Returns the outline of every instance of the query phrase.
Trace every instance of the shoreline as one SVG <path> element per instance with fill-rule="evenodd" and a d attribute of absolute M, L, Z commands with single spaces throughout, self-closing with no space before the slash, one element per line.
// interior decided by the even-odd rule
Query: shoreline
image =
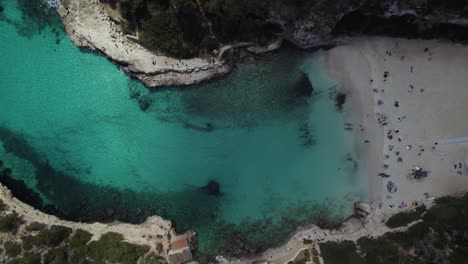
<path fill-rule="evenodd" d="M 196 84 L 222 77 L 231 71 L 233 67 L 223 60 L 222 55 L 225 51 L 239 47 L 244 47 L 253 54 L 262 54 L 274 51 L 280 48 L 283 42 L 282 37 L 265 46 L 258 46 L 253 43 L 247 43 L 227 44 L 218 50 L 219 54 L 208 55 L 204 58 L 198 57 L 187 59 L 179 59 L 161 54 L 147 49 L 138 43 L 135 36 L 124 34 L 118 23 L 113 20 L 106 10 L 105 6 L 98 0 L 59 0 L 56 8 L 68 36 L 76 46 L 98 52 L 120 67 L 126 74 L 143 82 L 147 87 L 152 88 L 163 86 L 183 86 Z"/>
<path fill-rule="evenodd" d="M 122 234 L 126 242 L 142 245 L 148 245 L 152 251 L 156 251 L 159 243 L 163 245 L 163 257 L 167 258 L 167 252 L 171 243 L 170 238 L 177 236 L 171 222 L 158 216 L 152 216 L 147 218 L 145 222 L 137 225 L 119 222 L 115 221 L 110 223 L 102 223 L 98 222 L 90 223 L 85 223 L 62 220 L 55 216 L 44 213 L 21 201 L 14 197 L 9 189 L 0 183 L 0 200 L 12 211 L 17 213 L 25 222 L 37 222 L 45 224 L 49 226 L 56 225 L 65 226 L 74 229 L 81 229 L 93 234 L 92 240 L 98 240 L 104 233 L 113 232 Z"/>
<path fill-rule="evenodd" d="M 64 25 L 68 36 L 76 46 L 86 48 L 100 53 L 104 55 L 121 68 L 124 72 L 133 77 L 138 79 L 149 87 L 176 85 L 184 85 L 195 84 L 219 76 L 223 75 L 231 70 L 231 67 L 221 60 L 215 57 L 211 57 L 206 59 L 198 58 L 182 60 L 154 53 L 146 49 L 123 33 L 118 24 L 111 20 L 110 16 L 106 13 L 105 8 L 99 0 L 81 0 L 77 1 L 61 0 L 57 9 Z"/>

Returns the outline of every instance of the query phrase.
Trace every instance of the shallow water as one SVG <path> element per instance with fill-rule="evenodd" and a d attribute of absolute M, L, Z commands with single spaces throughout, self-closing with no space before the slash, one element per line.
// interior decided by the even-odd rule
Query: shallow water
<path fill-rule="evenodd" d="M 287 49 L 252 64 L 242 65 L 224 79 L 183 89 L 169 87 L 151 92 L 138 82 L 130 79 L 108 60 L 96 54 L 81 51 L 70 42 L 51 13 L 31 8 L 19 10 L 16 1 L 0 1 L 5 9 L 0 17 L 0 81 L 0 142 L 0 159 L 13 169 L 12 177 L 21 180 L 40 196 L 24 198 L 41 209 L 75 220 L 118 220 L 140 222 L 153 213 L 174 220 L 179 231 L 192 227 L 200 232 L 200 250 L 204 253 L 213 253 L 236 247 L 248 251 L 280 241 L 299 223 L 305 221 L 318 222 L 325 214 L 331 222 L 338 221 L 351 211 L 350 204 L 366 195 L 357 171 L 351 135 L 344 130 L 344 121 L 335 108 L 333 99 L 335 82 L 326 77 L 321 52 L 312 54 Z M 222 196 L 207 195 L 199 189 L 211 180 L 220 183 Z M 313 83 L 314 91 L 311 98 L 302 95 L 309 80 Z M 38 16 L 44 26 L 36 26 Z M 18 196 L 25 195 L 24 189 L 20 189 Z"/>

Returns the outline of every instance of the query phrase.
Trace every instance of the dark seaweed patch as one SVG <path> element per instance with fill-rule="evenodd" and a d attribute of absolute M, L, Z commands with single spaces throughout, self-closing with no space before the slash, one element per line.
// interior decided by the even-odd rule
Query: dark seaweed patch
<path fill-rule="evenodd" d="M 342 92 L 338 92 L 335 97 L 335 104 L 337 111 L 341 112 L 343 109 L 343 105 L 345 104 L 346 100 L 346 94 Z"/>

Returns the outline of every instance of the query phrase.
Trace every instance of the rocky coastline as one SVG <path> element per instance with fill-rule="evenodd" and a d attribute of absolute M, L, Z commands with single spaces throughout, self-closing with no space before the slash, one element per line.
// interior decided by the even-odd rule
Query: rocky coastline
<path fill-rule="evenodd" d="M 188 59 L 179 59 L 158 51 L 147 49 L 138 40 L 138 31 L 135 36 L 123 31 L 121 22 L 113 17 L 105 3 L 98 0 L 60 0 L 56 6 L 64 24 L 68 35 L 75 45 L 99 52 L 111 60 L 129 75 L 141 81 L 149 87 L 177 85 L 191 85 L 223 76 L 231 70 L 237 59 L 222 57 L 226 50 L 243 49 L 253 54 L 266 53 L 280 48 L 284 39 L 302 49 L 347 43 L 346 35 L 389 35 L 399 37 L 444 38 L 460 41 L 468 41 L 465 34 L 468 30 L 468 12 L 461 7 L 443 3 L 437 8 L 432 7 L 424 1 L 418 2 L 401 0 L 376 2 L 363 0 L 357 1 L 337 1 L 337 8 L 332 8 L 323 4 L 308 4 L 308 10 L 297 10 L 292 6 L 291 10 L 275 9 L 265 11 L 268 15 L 264 20 L 279 26 L 282 30 L 268 45 L 262 46 L 252 41 L 222 44 L 220 48 L 205 56 Z"/>
<path fill-rule="evenodd" d="M 149 87 L 176 85 L 184 85 L 195 84 L 224 74 L 230 71 L 231 67 L 215 57 L 207 58 L 197 58 L 185 60 L 181 60 L 174 58 L 151 52 L 134 41 L 132 37 L 124 34 L 117 23 L 112 20 L 106 12 L 104 6 L 97 0 L 83 0 L 75 1 L 61 0 L 57 10 L 61 17 L 68 35 L 75 45 L 101 53 L 107 57 L 121 68 L 125 72 L 131 76 L 140 80 Z"/>

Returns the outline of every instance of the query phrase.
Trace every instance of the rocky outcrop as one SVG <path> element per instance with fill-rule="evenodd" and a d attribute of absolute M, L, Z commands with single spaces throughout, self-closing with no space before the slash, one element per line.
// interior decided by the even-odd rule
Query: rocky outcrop
<path fill-rule="evenodd" d="M 404 36 L 410 35 L 414 37 L 442 37 L 468 40 L 468 1 L 437 1 L 385 0 L 381 1 L 371 0 L 336 0 L 334 1 L 308 1 L 299 9 L 289 10 L 283 7 L 272 12 L 269 19 L 281 25 L 284 31 L 284 37 L 301 48 L 308 48 L 330 42 L 340 35 L 353 33 L 360 34 L 378 34 Z"/>
<path fill-rule="evenodd" d="M 230 66 L 215 57 L 187 59 L 183 60 L 167 56 L 149 50 L 137 43 L 132 36 L 125 35 L 117 22 L 111 19 L 106 10 L 104 5 L 98 0 L 61 0 L 57 9 L 65 26 L 67 33 L 75 45 L 99 52 L 103 54 L 117 64 L 128 74 L 140 80 L 148 86 L 152 87 L 170 85 L 187 85 L 196 83 L 220 76 L 230 71 Z"/>
<path fill-rule="evenodd" d="M 360 217 L 364 217 L 368 216 L 371 212 L 371 208 L 370 208 L 369 204 L 361 202 L 358 202 L 354 204 L 354 211 L 356 215 Z"/>

